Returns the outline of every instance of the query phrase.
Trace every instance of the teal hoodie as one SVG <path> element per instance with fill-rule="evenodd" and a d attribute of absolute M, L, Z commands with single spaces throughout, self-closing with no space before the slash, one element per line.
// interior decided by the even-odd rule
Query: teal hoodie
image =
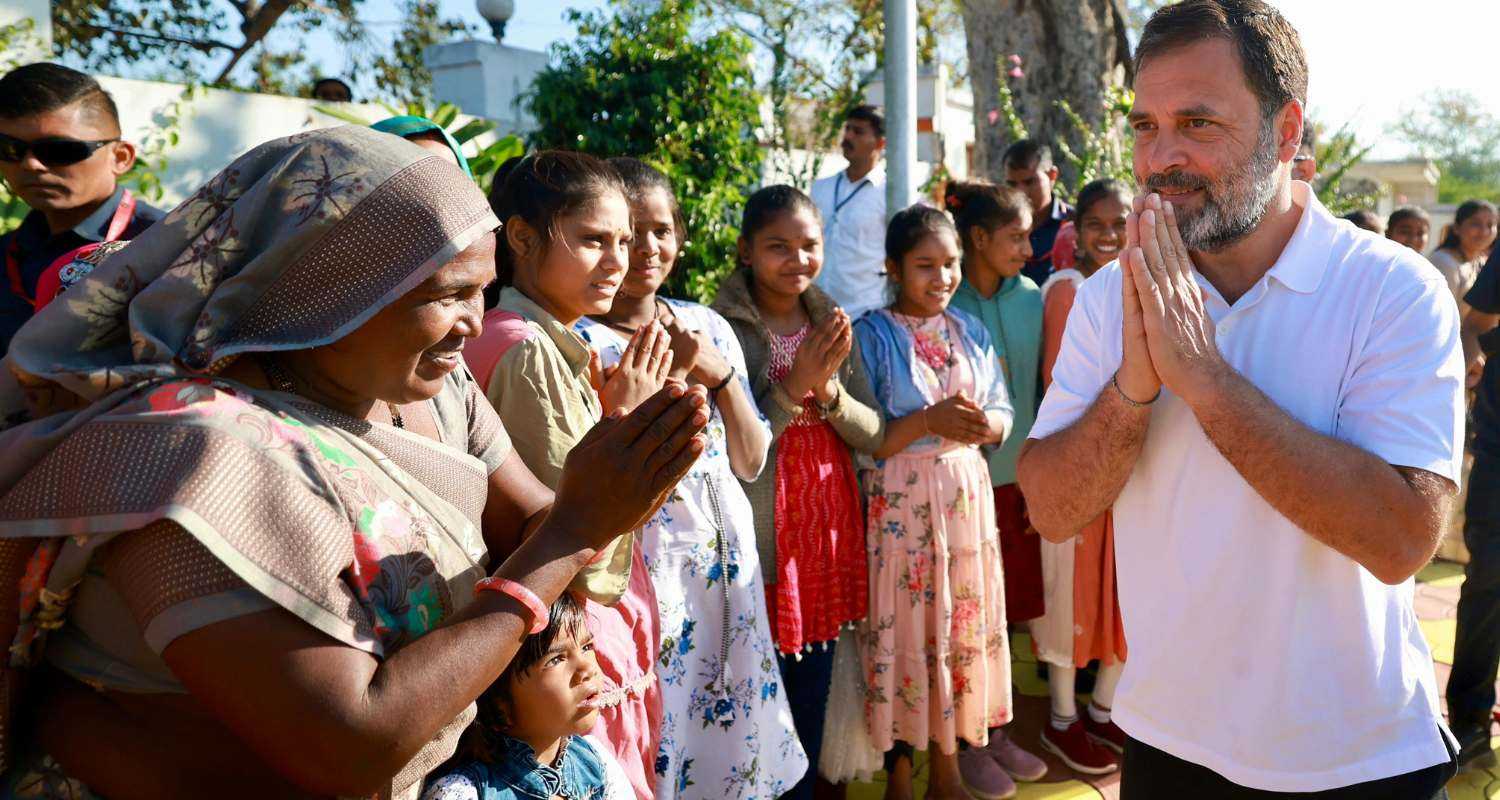
<path fill-rule="evenodd" d="M 1000 448 L 989 451 L 988 463 L 993 485 L 998 486 L 1015 483 L 1019 452 L 1035 420 L 1038 401 L 1042 339 L 1043 300 L 1037 283 L 1022 274 L 1005 280 L 991 297 L 983 299 L 967 279 L 962 282 L 950 305 L 978 318 L 989 333 L 996 352 L 1002 361 L 1011 403 L 1015 413 L 1013 429 Z"/>

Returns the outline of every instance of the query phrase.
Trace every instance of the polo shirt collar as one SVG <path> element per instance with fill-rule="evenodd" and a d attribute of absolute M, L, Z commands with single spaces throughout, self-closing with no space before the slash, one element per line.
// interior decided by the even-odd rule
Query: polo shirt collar
<path fill-rule="evenodd" d="M 1294 204 L 1302 207 L 1301 217 L 1294 232 L 1276 261 L 1267 274 L 1267 278 L 1274 280 L 1292 291 L 1303 294 L 1311 294 L 1319 288 L 1333 251 L 1329 244 L 1337 232 L 1336 221 L 1321 203 L 1305 182 L 1292 181 L 1292 194 Z"/>
<path fill-rule="evenodd" d="M 512 286 L 503 287 L 497 306 L 503 310 L 516 313 L 538 325 L 562 354 L 569 366 L 576 374 L 583 375 L 587 373 L 590 356 L 589 346 L 578 333 L 569 329 L 541 306 Z"/>

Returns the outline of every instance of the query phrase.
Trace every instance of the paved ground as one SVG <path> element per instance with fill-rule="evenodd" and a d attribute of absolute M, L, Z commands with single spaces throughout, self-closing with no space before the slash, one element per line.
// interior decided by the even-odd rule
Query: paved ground
<path fill-rule="evenodd" d="M 1050 768 L 1048 776 L 1036 784 L 1020 784 L 1019 800 L 1087 800 L 1118 797 L 1118 775 L 1084 779 L 1074 774 L 1054 757 L 1040 750 L 1038 738 L 1042 726 L 1049 716 L 1046 684 L 1037 679 L 1029 639 L 1022 634 L 1013 641 L 1016 715 L 1016 720 L 1008 729 L 1022 746 L 1044 757 Z M 1446 682 L 1452 658 L 1457 598 L 1463 578 L 1462 565 L 1440 561 L 1430 565 L 1419 574 L 1415 603 L 1419 622 L 1433 652 L 1440 695 Z M 1461 773 L 1449 785 L 1450 800 L 1472 800 L 1500 798 L 1500 765 L 1492 757 Z M 878 775 L 874 782 L 852 785 L 848 794 L 850 800 L 880 800 L 884 787 Z M 922 762 L 919 757 L 917 797 L 921 797 L 925 789 Z M 1500 735 L 1494 741 L 1500 747 Z"/>

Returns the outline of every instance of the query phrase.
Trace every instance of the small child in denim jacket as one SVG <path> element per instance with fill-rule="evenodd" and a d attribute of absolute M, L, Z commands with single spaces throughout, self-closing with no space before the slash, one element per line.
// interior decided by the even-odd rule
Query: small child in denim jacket
<path fill-rule="evenodd" d="M 550 800 L 556 796 L 572 800 L 631 800 L 634 796 L 628 780 L 609 747 L 585 737 L 597 721 L 602 682 L 581 600 L 566 592 L 550 608 L 547 628 L 527 638 L 503 673 L 478 700 L 478 714 L 463 735 L 453 758 L 433 773 L 421 800 Z"/>

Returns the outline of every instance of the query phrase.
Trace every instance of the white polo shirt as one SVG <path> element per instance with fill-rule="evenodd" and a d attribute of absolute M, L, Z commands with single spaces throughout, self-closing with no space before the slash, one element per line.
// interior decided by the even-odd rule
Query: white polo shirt
<path fill-rule="evenodd" d="M 1153 409 L 1143 453 L 1113 507 L 1119 596 L 1130 655 L 1115 699 L 1114 720 L 1134 738 L 1251 788 L 1283 792 L 1317 791 L 1398 775 L 1446 762 L 1432 661 L 1413 610 L 1414 581 L 1387 587 L 1354 561 L 1313 539 L 1272 508 L 1213 447 L 1186 403 L 1165 390 Z M 1457 307 L 1441 275 L 1412 250 L 1334 219 L 1300 181 L 1292 195 L 1303 211 L 1294 235 L 1271 270 L 1231 307 L 1198 275 L 1226 361 L 1296 419 L 1322 434 L 1350 442 L 1395 465 L 1421 468 L 1458 482 L 1464 421 Z M 1045 438 L 1079 419 L 1121 363 L 1121 271 L 1111 264 L 1084 283 L 1071 311 L 1051 384 L 1029 437 Z"/>
<path fill-rule="evenodd" d="M 854 318 L 868 310 L 885 306 L 888 301 L 888 282 L 885 271 L 886 196 L 884 167 L 879 165 L 858 181 L 850 181 L 845 172 L 815 181 L 810 193 L 824 220 L 824 262 L 816 283 Z"/>

